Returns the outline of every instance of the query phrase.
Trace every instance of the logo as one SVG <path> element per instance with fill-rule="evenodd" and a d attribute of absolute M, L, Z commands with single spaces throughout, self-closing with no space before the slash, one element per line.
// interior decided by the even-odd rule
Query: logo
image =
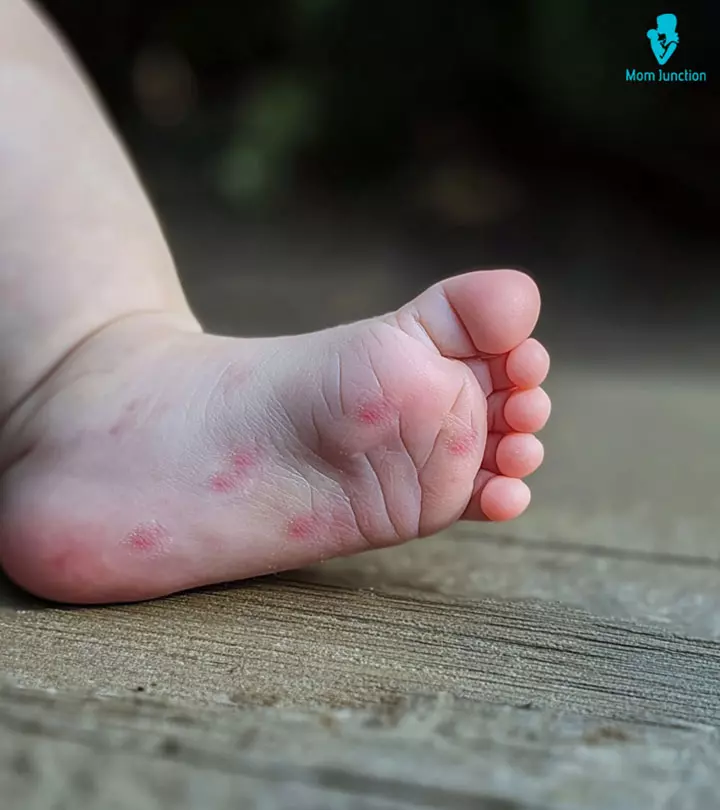
<path fill-rule="evenodd" d="M 703 71 L 698 71 L 686 68 L 678 71 L 667 71 L 662 69 L 677 50 L 679 42 L 679 37 L 677 31 L 677 18 L 675 14 L 669 13 L 663 13 L 656 17 L 656 28 L 649 29 L 646 35 L 649 41 L 650 48 L 660 68 L 658 71 L 650 70 L 626 69 L 625 78 L 627 82 L 640 83 L 692 83 L 703 82 L 707 80 L 707 74 Z"/>
<path fill-rule="evenodd" d="M 679 38 L 676 32 L 677 20 L 676 15 L 667 13 L 657 16 L 657 29 L 651 29 L 646 33 L 650 41 L 650 45 L 659 65 L 665 65 L 675 51 L 679 42 Z"/>

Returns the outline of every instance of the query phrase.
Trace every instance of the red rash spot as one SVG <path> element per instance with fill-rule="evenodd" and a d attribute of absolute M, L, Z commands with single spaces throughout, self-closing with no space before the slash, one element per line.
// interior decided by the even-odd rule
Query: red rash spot
<path fill-rule="evenodd" d="M 126 538 L 124 543 L 136 552 L 147 553 L 155 551 L 161 551 L 163 546 L 170 540 L 169 536 L 166 530 L 158 524 L 142 524 L 136 527 Z"/>
<path fill-rule="evenodd" d="M 290 520 L 288 527 L 288 536 L 294 540 L 305 540 L 310 538 L 317 534 L 320 526 L 320 522 L 316 516 L 312 514 L 298 516 Z"/>
<path fill-rule="evenodd" d="M 383 399 L 379 399 L 365 404 L 358 409 L 356 413 L 357 420 L 364 424 L 374 426 L 387 422 L 390 417 L 391 411 L 389 404 Z"/>
<path fill-rule="evenodd" d="M 210 489 L 215 492 L 226 493 L 238 488 L 247 481 L 248 473 L 256 467 L 258 462 L 258 455 L 255 449 L 249 450 L 237 450 L 233 452 L 221 471 L 211 476 L 208 483 Z"/>
<path fill-rule="evenodd" d="M 218 473 L 211 477 L 209 483 L 210 489 L 215 492 L 227 493 L 233 490 L 236 486 L 237 482 L 234 476 L 225 474 Z"/>
<path fill-rule="evenodd" d="M 447 447 L 451 455 L 460 457 L 470 455 L 477 447 L 477 435 L 474 431 L 467 434 L 455 437 L 448 442 Z"/>
<path fill-rule="evenodd" d="M 256 462 L 256 454 L 252 452 L 236 451 L 232 457 L 231 462 L 233 470 L 237 473 L 245 472 L 255 466 Z"/>
<path fill-rule="evenodd" d="M 113 436 L 120 436 L 132 429 L 136 424 L 136 417 L 135 415 L 141 404 L 141 399 L 133 399 L 124 409 L 123 414 L 117 422 L 109 429 L 109 434 Z"/>

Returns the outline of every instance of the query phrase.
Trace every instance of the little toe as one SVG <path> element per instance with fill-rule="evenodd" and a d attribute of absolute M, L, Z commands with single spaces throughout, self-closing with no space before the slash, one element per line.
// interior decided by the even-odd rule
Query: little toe
<path fill-rule="evenodd" d="M 514 478 L 523 478 L 532 474 L 541 466 L 544 458 L 544 448 L 541 442 L 532 434 L 514 433 L 508 434 L 492 433 L 488 435 L 482 466 L 487 471 Z"/>
<path fill-rule="evenodd" d="M 505 521 L 514 519 L 523 513 L 529 505 L 531 500 L 531 493 L 529 487 L 521 480 L 514 478 L 502 476 L 495 476 L 489 480 L 482 490 L 479 497 L 479 505 L 482 513 L 489 521 Z"/>
<path fill-rule="evenodd" d="M 492 392 L 515 388 L 526 389 L 536 388 L 543 383 L 549 372 L 550 360 L 549 354 L 542 344 L 533 338 L 529 338 L 508 353 L 487 359 L 481 358 L 473 358 L 465 361 L 487 395 Z"/>
<path fill-rule="evenodd" d="M 548 421 L 551 411 L 551 400 L 542 388 L 534 388 L 529 390 L 518 390 L 500 391 L 492 394 L 487 398 L 488 410 L 487 415 L 489 431 L 503 433 L 533 433 L 542 429 Z"/>

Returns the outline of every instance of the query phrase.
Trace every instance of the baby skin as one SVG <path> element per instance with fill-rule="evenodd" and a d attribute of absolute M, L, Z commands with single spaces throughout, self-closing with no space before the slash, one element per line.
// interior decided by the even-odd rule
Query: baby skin
<path fill-rule="evenodd" d="M 48 599 L 78 603 L 142 600 L 193 587 L 265 574 L 404 542 L 438 532 L 458 520 L 508 520 L 521 515 L 531 500 L 524 478 L 539 467 L 544 448 L 534 435 L 548 420 L 551 402 L 540 387 L 549 369 L 548 353 L 531 335 L 541 310 L 538 288 L 526 274 L 511 270 L 469 272 L 436 284 L 397 311 L 354 324 L 292 337 L 245 339 L 205 334 L 185 301 L 161 233 L 129 165 L 62 47 L 37 14 L 19 2 L 8 4 L 14 34 L 0 51 L 29 69 L 11 87 L 0 80 L 0 103 L 23 109 L 3 143 L 0 166 L 19 190 L 10 230 L 5 212 L 0 212 L 0 350 L 0 560 L 6 573 L 24 588 Z M 34 157 L 30 148 L 48 135 L 36 127 L 46 108 L 61 105 L 68 124 L 54 127 L 50 157 Z M 97 171 L 65 178 L 56 194 L 46 194 L 55 170 L 81 159 L 93 161 Z M 74 134 L 80 125 L 94 133 L 80 146 Z M 36 199 L 38 176 L 46 193 Z M 38 109 L 27 110 L 29 96 Z"/>

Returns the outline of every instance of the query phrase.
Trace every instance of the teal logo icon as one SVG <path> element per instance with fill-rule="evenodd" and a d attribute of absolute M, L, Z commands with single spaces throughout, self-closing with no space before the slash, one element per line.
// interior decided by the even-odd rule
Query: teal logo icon
<path fill-rule="evenodd" d="M 656 19 L 657 27 L 647 31 L 647 35 L 651 49 L 660 67 L 656 70 L 647 70 L 635 68 L 625 68 L 625 81 L 644 84 L 653 83 L 694 83 L 707 81 L 707 75 L 705 71 L 700 71 L 680 65 L 680 70 L 666 70 L 662 68 L 676 51 L 679 43 L 679 37 L 677 33 L 677 18 L 675 14 L 667 13 L 658 15 Z M 645 50 L 645 61 L 650 59 Z M 638 52 L 640 48 L 640 41 L 638 41 Z"/>
<path fill-rule="evenodd" d="M 657 16 L 657 29 L 651 29 L 646 33 L 650 41 L 650 45 L 659 65 L 665 65 L 677 48 L 679 42 L 679 38 L 676 31 L 677 19 L 674 14 L 667 13 Z"/>

